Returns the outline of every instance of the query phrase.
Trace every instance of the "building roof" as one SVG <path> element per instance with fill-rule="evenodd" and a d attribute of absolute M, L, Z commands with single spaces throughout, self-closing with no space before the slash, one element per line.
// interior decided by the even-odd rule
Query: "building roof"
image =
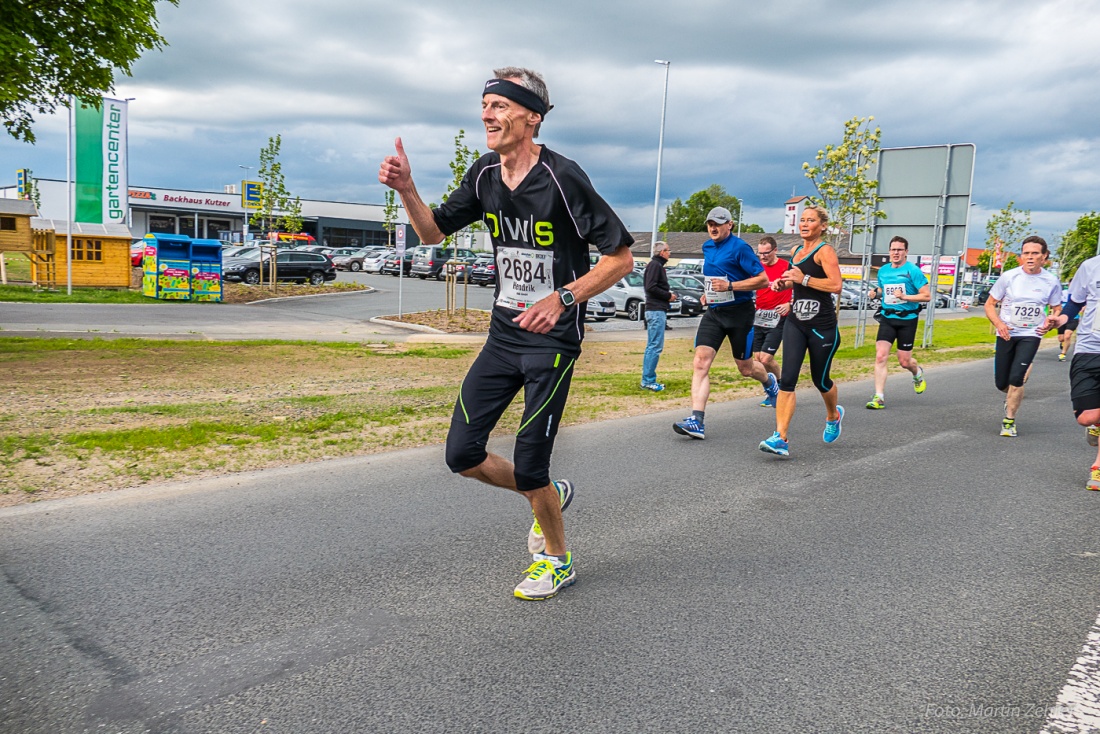
<path fill-rule="evenodd" d="M 76 235 L 110 237 L 134 239 L 127 225 L 114 223 L 104 224 L 78 222 L 72 222 L 72 233 Z M 35 230 L 52 230 L 58 235 L 64 235 L 68 233 L 67 224 L 64 220 L 53 220 L 34 217 L 31 221 L 31 227 Z"/>
<path fill-rule="evenodd" d="M 37 216 L 38 212 L 34 202 L 28 200 L 0 198 L 0 214 L 9 215 L 18 215 L 34 217 Z"/>
<path fill-rule="evenodd" d="M 702 245 L 710 238 L 706 232 L 660 232 L 657 240 L 669 243 L 671 258 L 702 258 Z M 742 232 L 740 237 L 755 249 L 764 236 L 770 236 L 776 240 L 780 256 L 788 256 L 802 241 L 799 234 Z M 630 232 L 636 242 L 631 248 L 632 253 L 638 257 L 648 257 L 650 253 L 651 232 Z M 825 239 L 836 248 L 839 257 L 853 257 L 847 246 L 847 233 L 831 234 Z"/>
<path fill-rule="evenodd" d="M 806 200 L 810 197 L 806 196 L 796 196 L 787 200 L 784 204 L 788 204 L 797 203 Z"/>

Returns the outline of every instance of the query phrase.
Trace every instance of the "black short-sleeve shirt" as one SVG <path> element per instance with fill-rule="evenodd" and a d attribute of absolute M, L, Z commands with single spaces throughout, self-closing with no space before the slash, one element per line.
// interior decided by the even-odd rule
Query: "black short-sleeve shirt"
<path fill-rule="evenodd" d="M 483 221 L 489 231 L 497 262 L 496 304 L 492 314 L 489 341 L 519 350 L 576 354 L 580 351 L 585 303 L 578 303 L 568 308 L 548 335 L 527 332 L 511 321 L 524 310 L 500 305 L 503 286 L 507 297 L 530 285 L 533 302 L 546 293 L 576 280 L 590 270 L 589 245 L 594 245 L 606 255 L 635 242 L 611 207 L 597 194 L 586 174 L 576 163 L 542 146 L 538 162 L 513 191 L 502 182 L 500 156 L 493 151 L 481 157 L 467 172 L 460 185 L 434 213 L 436 224 L 446 236 L 476 221 Z"/>

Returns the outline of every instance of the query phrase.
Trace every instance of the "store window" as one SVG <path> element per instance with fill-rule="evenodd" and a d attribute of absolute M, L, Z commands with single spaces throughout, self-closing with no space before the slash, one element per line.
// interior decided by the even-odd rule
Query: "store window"
<path fill-rule="evenodd" d="M 102 262 L 102 241 L 89 239 L 75 238 L 73 241 L 72 252 L 74 261 L 97 262 Z"/>
<path fill-rule="evenodd" d="M 231 231 L 232 229 L 230 221 L 226 220 L 207 219 L 206 222 L 206 237 L 212 239 L 229 239 L 222 235 Z"/>
<path fill-rule="evenodd" d="M 176 234 L 176 217 L 163 215 L 150 215 L 148 221 L 148 225 L 150 233 L 169 234 Z"/>
<path fill-rule="evenodd" d="M 179 219 L 179 234 L 194 237 L 196 234 L 196 230 L 195 217 L 191 216 L 181 216 Z"/>

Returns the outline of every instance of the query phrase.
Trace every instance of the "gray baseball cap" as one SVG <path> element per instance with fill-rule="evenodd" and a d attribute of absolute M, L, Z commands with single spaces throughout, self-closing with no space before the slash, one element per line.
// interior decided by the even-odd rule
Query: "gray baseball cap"
<path fill-rule="evenodd" d="M 724 224 L 732 222 L 732 216 L 730 211 L 723 207 L 714 207 L 708 214 L 705 221 L 709 222 L 713 221 L 717 224 Z"/>

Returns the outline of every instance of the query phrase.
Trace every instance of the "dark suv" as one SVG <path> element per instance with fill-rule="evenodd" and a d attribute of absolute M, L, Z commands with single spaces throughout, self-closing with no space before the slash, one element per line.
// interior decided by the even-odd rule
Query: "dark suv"
<path fill-rule="evenodd" d="M 468 263 L 472 263 L 476 256 L 471 250 L 422 245 L 416 248 L 413 252 L 412 264 L 410 274 L 424 279 L 431 277 L 443 280 L 445 276 L 444 266 L 451 258 Z"/>
<path fill-rule="evenodd" d="M 279 281 L 308 282 L 314 285 L 319 285 L 337 278 L 336 270 L 332 262 L 326 255 L 295 250 L 279 251 L 276 257 L 276 276 Z M 249 284 L 256 284 L 261 281 L 260 260 L 249 261 L 236 259 L 223 267 L 223 277 L 228 280 L 241 280 Z M 268 261 L 266 257 L 262 265 L 263 269 L 262 278 L 266 281 L 269 277 Z"/>

